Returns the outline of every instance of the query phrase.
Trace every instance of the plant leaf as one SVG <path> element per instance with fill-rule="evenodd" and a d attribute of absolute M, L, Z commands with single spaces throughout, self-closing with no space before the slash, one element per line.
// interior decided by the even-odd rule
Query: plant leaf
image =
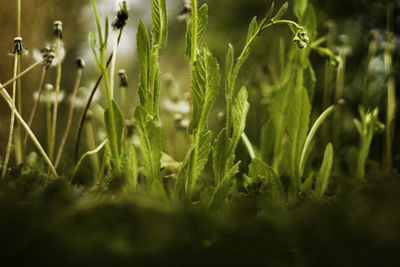
<path fill-rule="evenodd" d="M 308 2 L 308 0 L 294 0 L 294 4 L 293 8 L 294 13 L 298 19 L 302 18 L 304 13 L 306 10 Z"/>
<path fill-rule="evenodd" d="M 247 36 L 246 43 L 250 41 L 250 40 L 253 36 L 258 30 L 257 17 L 253 17 L 253 18 L 249 26 Z"/>
<path fill-rule="evenodd" d="M 208 21 L 208 8 L 207 4 L 204 4 L 198 11 L 198 18 L 197 39 L 197 44 L 200 41 L 207 27 Z M 192 22 L 190 21 L 187 26 L 186 37 L 186 57 L 189 61 L 191 57 L 191 53 L 192 33 Z"/>
<path fill-rule="evenodd" d="M 224 178 L 216 189 L 211 203 L 210 204 L 210 208 L 213 209 L 218 209 L 229 195 L 232 189 L 233 184 L 235 175 L 239 172 L 239 169 L 240 161 L 239 161 L 229 170 Z"/>
<path fill-rule="evenodd" d="M 213 168 L 214 174 L 215 184 L 217 187 L 225 176 L 225 165 L 229 166 L 233 165 L 234 157 L 230 155 L 228 150 L 230 146 L 231 140 L 232 139 L 226 137 L 226 128 L 224 128 L 218 135 L 214 142 L 213 151 Z M 230 156 L 232 159 L 228 160 Z M 229 161 L 228 163 L 226 162 Z"/>
<path fill-rule="evenodd" d="M 268 165 L 259 159 L 258 158 L 254 158 L 249 166 L 249 175 L 253 180 L 257 179 L 261 179 L 261 188 L 259 189 L 262 196 L 262 202 L 273 208 L 277 208 L 281 209 L 285 207 L 286 197 L 285 191 L 283 186 L 279 177 L 273 169 Z"/>
<path fill-rule="evenodd" d="M 232 143 L 232 148 L 231 150 L 234 154 L 234 152 L 243 132 L 245 128 L 247 114 L 250 106 L 247 100 L 248 99 L 248 95 L 247 91 L 245 87 L 242 87 L 239 92 L 234 101 L 233 107 L 232 110 L 233 126 Z"/>
<path fill-rule="evenodd" d="M 150 43 L 148 31 L 142 21 L 139 21 L 137 36 L 137 48 L 139 65 L 140 71 L 139 84 L 139 88 L 138 92 L 140 100 L 140 105 L 145 106 L 147 102 L 148 90 L 148 73 L 150 62 Z"/>
<path fill-rule="evenodd" d="M 175 199 L 185 199 L 185 196 L 190 196 L 190 192 L 191 188 L 195 185 L 198 177 L 204 168 L 204 167 L 208 160 L 208 156 L 211 149 L 212 135 L 211 131 L 209 131 L 202 136 L 195 138 L 191 148 L 187 154 L 183 163 L 180 171 L 178 175 L 178 179 L 176 183 L 175 190 Z"/>
<path fill-rule="evenodd" d="M 219 91 L 220 76 L 219 71 L 219 66 L 217 61 L 204 45 L 194 66 L 192 77 L 192 98 L 193 110 L 192 119 L 188 130 L 192 135 L 196 129 L 201 136 L 206 131 L 209 113 L 215 101 Z"/>
<path fill-rule="evenodd" d="M 112 99 L 112 107 L 114 115 L 116 134 L 118 154 L 117 152 L 116 154 L 121 155 L 122 151 L 122 141 L 124 133 L 124 121 L 122 113 L 120 109 L 116 103 Z M 110 140 L 112 140 L 112 132 L 111 128 L 112 126 L 110 120 L 109 121 L 110 115 L 110 107 L 107 107 L 104 112 L 104 117 L 106 129 Z M 112 155 L 114 155 L 115 151 L 113 151 L 113 146 L 110 146 L 113 152 Z"/>
<path fill-rule="evenodd" d="M 160 165 L 162 145 L 160 128 L 158 123 L 150 116 L 144 107 L 138 106 L 135 111 L 134 115 L 134 119 L 138 129 L 143 157 L 144 167 L 144 171 L 146 178 L 147 189 L 150 189 L 153 181 L 161 179 L 160 176 Z"/>
<path fill-rule="evenodd" d="M 274 22 L 280 19 L 286 12 L 288 8 L 288 2 L 285 2 L 281 7 L 274 17 L 272 18 L 271 19 L 272 22 Z"/>
<path fill-rule="evenodd" d="M 321 167 L 316 177 L 315 190 L 317 197 L 321 199 L 325 193 L 328 186 L 329 179 L 331 175 L 331 171 L 333 162 L 333 147 L 331 143 L 329 143 L 326 147 Z"/>
<path fill-rule="evenodd" d="M 166 0 L 151 0 L 152 20 L 152 36 L 153 40 L 152 42 L 153 46 L 157 46 L 159 49 L 163 49 L 165 47 L 167 39 L 167 29 L 168 25 L 166 5 Z"/>
<path fill-rule="evenodd" d="M 307 94 L 307 90 L 303 87 L 295 89 L 296 91 L 291 102 L 288 109 L 287 124 L 287 128 L 291 143 L 291 158 L 292 178 L 300 179 L 298 171 L 299 161 L 300 163 L 300 157 L 302 150 L 306 137 L 308 131 L 311 108 Z M 297 184 L 293 186 L 299 186 L 299 181 L 293 181 Z"/>
<path fill-rule="evenodd" d="M 225 86 L 226 89 L 230 88 L 230 85 L 233 68 L 234 60 L 234 50 L 232 45 L 230 43 L 229 45 L 228 52 L 227 52 L 225 64 L 225 81 L 226 85 Z"/>
<path fill-rule="evenodd" d="M 126 191 L 131 192 L 135 192 L 137 191 L 138 177 L 138 163 L 136 150 L 134 144 L 130 144 L 128 148 L 128 156 L 126 170 L 127 184 Z"/>

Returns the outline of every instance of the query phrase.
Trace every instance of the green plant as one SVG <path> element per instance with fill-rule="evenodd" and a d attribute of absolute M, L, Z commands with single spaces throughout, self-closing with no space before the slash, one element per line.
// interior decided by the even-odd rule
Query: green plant
<path fill-rule="evenodd" d="M 379 121 L 378 114 L 379 112 L 377 107 L 372 111 L 365 112 L 364 108 L 361 106 L 359 106 L 359 110 L 360 120 L 354 118 L 354 123 L 358 132 L 360 136 L 360 141 L 359 146 L 357 151 L 353 150 L 355 149 L 349 151 L 350 161 L 350 170 L 352 170 L 353 174 L 357 179 L 364 180 L 365 178 L 365 169 L 366 161 L 368 157 L 371 144 L 373 138 L 376 133 L 384 129 L 384 125 Z"/>

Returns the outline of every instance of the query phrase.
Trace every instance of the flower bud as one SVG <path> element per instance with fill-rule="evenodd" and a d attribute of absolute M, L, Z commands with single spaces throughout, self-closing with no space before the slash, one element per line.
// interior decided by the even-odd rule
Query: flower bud
<path fill-rule="evenodd" d="M 76 60 L 77 67 L 80 69 L 83 69 L 85 66 L 85 62 L 83 58 L 82 57 L 78 57 Z"/>
<path fill-rule="evenodd" d="M 23 37 L 15 37 L 14 40 L 14 53 L 18 53 L 16 54 L 21 55 L 23 51 L 22 38 Z"/>
<path fill-rule="evenodd" d="M 119 70 L 118 74 L 120 82 L 120 87 L 127 87 L 128 85 L 126 73 L 124 69 L 120 69 L 122 70 Z"/>
<path fill-rule="evenodd" d="M 62 22 L 57 20 L 58 21 L 54 21 L 53 25 L 54 35 L 59 38 L 61 39 L 62 37 L 63 26 Z"/>
<path fill-rule="evenodd" d="M 40 50 L 43 60 L 44 58 L 43 65 L 47 68 L 49 68 L 51 66 L 52 62 L 55 57 L 55 53 L 54 52 L 50 47 L 46 46 L 46 47 Z"/>
<path fill-rule="evenodd" d="M 117 11 L 117 15 L 112 24 L 113 28 L 116 29 L 121 29 L 128 23 L 129 19 L 128 9 L 127 6 L 126 1 L 122 1 L 124 2 L 120 3 L 120 8 L 118 12 Z"/>

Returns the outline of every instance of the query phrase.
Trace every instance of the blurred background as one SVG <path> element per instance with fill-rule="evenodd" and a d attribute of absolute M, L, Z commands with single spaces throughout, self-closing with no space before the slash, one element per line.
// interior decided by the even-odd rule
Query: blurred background
<path fill-rule="evenodd" d="M 353 125 L 353 119 L 357 114 L 367 68 L 368 50 L 371 30 L 376 29 L 378 44 L 377 51 L 369 68 L 373 68 L 370 84 L 370 108 L 379 106 L 384 120 L 386 85 L 383 57 L 386 23 L 386 1 L 370 0 L 334 0 L 328 1 L 308 0 L 315 8 L 318 24 L 318 36 L 323 36 L 334 28 L 334 49 L 340 42 L 341 35 L 347 35 L 349 51 L 346 68 L 344 94 L 347 103 L 342 123 L 343 146 L 357 144 L 358 136 Z M 79 93 L 79 104 L 76 108 L 69 140 L 65 149 L 61 168 L 66 168 L 71 166 L 77 123 L 82 111 L 83 105 L 99 73 L 94 63 L 88 40 L 88 32 L 96 30 L 90 1 L 74 0 L 30 0 L 22 2 L 22 30 L 23 44 L 28 53 L 22 60 L 23 69 L 35 62 L 34 54 L 46 45 L 53 42 L 53 22 L 60 19 L 63 23 L 63 41 L 66 54 L 62 64 L 62 77 L 61 88 L 66 94 L 61 103 L 57 129 L 57 145 L 60 141 L 65 126 L 70 96 L 77 72 L 75 57 L 82 56 L 88 65 L 84 70 Z M 160 65 L 162 76 L 160 110 L 165 151 L 177 160 L 182 160 L 187 149 L 187 136 L 185 132 L 185 117 L 176 119 L 175 114 L 187 111 L 187 92 L 190 86 L 190 80 L 188 63 L 185 59 L 185 37 L 186 25 L 185 18 L 180 15 L 184 7 L 183 0 L 167 0 L 169 19 L 168 46 L 161 52 Z M 260 142 L 260 130 L 268 118 L 269 92 L 274 76 L 274 70 L 279 69 L 279 48 L 281 38 L 286 47 L 293 45 L 291 41 L 293 37 L 287 26 L 276 26 L 264 33 L 257 43 L 253 52 L 240 73 L 238 85 L 246 85 L 249 92 L 250 111 L 248 116 L 246 132 L 252 142 L 257 146 Z M 228 43 L 232 43 L 237 54 L 242 50 L 246 36 L 248 26 L 253 16 L 262 17 L 271 5 L 271 0 L 210 0 L 200 1 L 199 5 L 206 2 L 209 6 L 209 23 L 203 41 L 217 58 L 222 72 Z M 127 0 L 130 16 L 130 21 L 123 34 L 117 60 L 117 69 L 125 68 L 128 77 L 129 85 L 127 92 L 128 112 L 127 119 L 131 119 L 135 107 L 138 101 L 137 92 L 138 68 L 136 54 L 136 31 L 139 18 L 150 28 L 151 21 L 150 1 L 142 0 Z M 4 83 L 12 77 L 13 51 L 13 39 L 17 35 L 17 1 L 2 1 L 0 8 L 0 82 Z M 37 68 L 22 79 L 23 118 L 28 119 L 34 100 L 33 94 L 38 89 L 41 70 Z M 311 58 L 316 74 L 317 81 L 313 103 L 313 121 L 321 112 L 326 60 L 317 54 L 312 54 Z M 105 133 L 102 121 L 102 109 L 105 105 L 103 94 L 104 88 L 100 86 L 93 105 L 95 136 L 97 144 Z M 0 161 L 4 158 L 8 134 L 10 112 L 4 100 L 0 100 Z M 400 25 L 400 2 L 395 0 L 393 30 L 395 34 L 394 45 L 394 69 L 399 70 L 398 66 L 400 53 L 399 37 Z M 223 126 L 225 102 L 223 94 L 223 81 L 221 81 L 221 93 L 213 110 L 211 127 L 218 131 Z M 46 130 L 45 105 L 41 104 L 32 127 L 42 144 L 46 143 Z M 118 2 L 113 0 L 97 0 L 101 18 L 108 16 L 111 22 L 118 8 Z M 371 158 L 381 159 L 383 135 L 375 139 Z M 49 72 L 46 82 L 54 84 L 56 71 L 53 66 Z M 291 0 L 286 18 L 295 20 Z M 86 139 L 82 138 L 81 153 L 87 150 Z M 398 133 L 395 138 L 394 154 L 398 154 L 398 138 Z M 116 99 L 121 102 L 120 93 L 116 89 Z M 274 3 L 279 7 L 285 2 L 278 0 Z M 110 37 L 110 43 L 115 37 L 113 33 Z M 28 151 L 34 149 L 30 143 Z M 244 149 L 239 146 L 239 154 Z"/>

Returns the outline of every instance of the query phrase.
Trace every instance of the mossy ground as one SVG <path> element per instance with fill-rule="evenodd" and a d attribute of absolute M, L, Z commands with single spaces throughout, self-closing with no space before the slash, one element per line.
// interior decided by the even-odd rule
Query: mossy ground
<path fill-rule="evenodd" d="M 369 184 L 346 183 L 336 196 L 325 203 L 318 204 L 305 201 L 293 209 L 283 212 L 270 211 L 258 214 L 254 197 L 240 194 L 230 201 L 230 206 L 219 211 L 204 210 L 200 206 L 182 207 L 174 206 L 143 195 L 105 195 L 101 197 L 86 193 L 62 178 L 49 182 L 39 173 L 26 173 L 16 167 L 0 185 L 0 237 L 1 265 L 12 262 L 15 266 L 202 266 L 393 266 L 398 258 L 397 254 L 400 249 L 400 214 L 398 210 L 400 198 L 400 180 L 398 175 L 369 177 Z"/>

